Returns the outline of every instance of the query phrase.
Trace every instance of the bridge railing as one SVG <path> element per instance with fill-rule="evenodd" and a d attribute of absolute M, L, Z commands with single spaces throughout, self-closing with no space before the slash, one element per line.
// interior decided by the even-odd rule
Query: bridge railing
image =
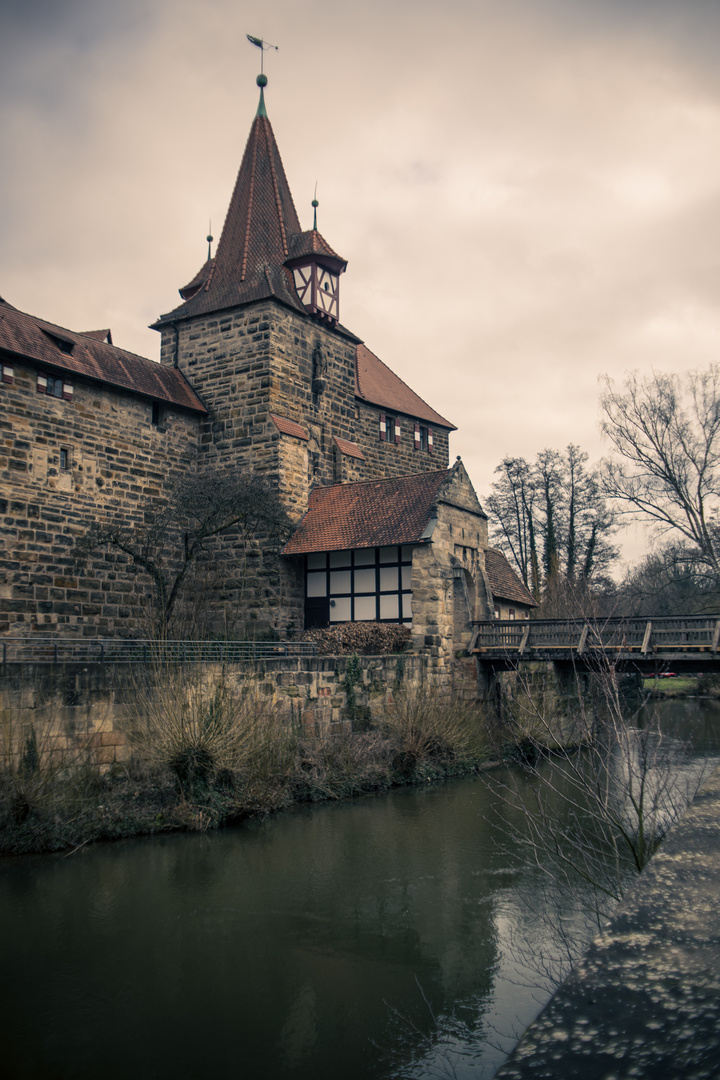
<path fill-rule="evenodd" d="M 311 642 L 287 641 L 268 642 L 246 641 L 179 641 L 57 638 L 6 637 L 0 641 L 0 663 L 67 663 L 71 662 L 92 663 L 190 663 L 203 662 L 226 663 L 243 663 L 279 657 L 314 656 L 317 647 Z"/>
<path fill-rule="evenodd" d="M 487 621 L 477 622 L 473 648 L 478 653 L 514 653 L 521 655 L 531 652 L 573 651 L 580 654 L 592 650 L 628 653 L 636 652 L 645 655 L 671 652 L 718 651 L 720 647 L 720 615 L 673 617 L 610 618 L 599 620 L 549 620 Z"/>

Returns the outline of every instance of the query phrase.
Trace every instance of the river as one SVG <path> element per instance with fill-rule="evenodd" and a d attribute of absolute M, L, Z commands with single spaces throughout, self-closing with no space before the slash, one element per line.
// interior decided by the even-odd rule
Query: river
<path fill-rule="evenodd" d="M 0 1075 L 12 1080 L 192 1080 L 220 1075 L 285 1080 L 384 1080 L 491 1077 L 551 990 L 521 958 L 538 954 L 548 946 L 540 909 L 544 898 L 540 870 L 528 870 L 487 822 L 498 812 L 522 823 L 512 807 L 500 808 L 481 778 L 469 778 L 337 804 L 299 807 L 275 817 L 210 834 L 164 836 L 90 847 L 69 856 L 7 858 L 0 865 Z M 667 708 L 678 731 L 695 736 L 699 750 L 717 754 L 720 713 L 714 703 L 680 702 Z M 570 897 L 561 916 L 571 929 L 579 916 Z"/>

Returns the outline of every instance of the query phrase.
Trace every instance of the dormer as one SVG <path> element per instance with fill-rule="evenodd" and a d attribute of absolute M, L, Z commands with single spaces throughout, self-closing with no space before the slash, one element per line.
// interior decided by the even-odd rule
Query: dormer
<path fill-rule="evenodd" d="M 289 255 L 285 264 L 292 272 L 296 291 L 299 299 L 308 314 L 333 325 L 339 321 L 339 278 L 348 265 L 327 243 L 315 228 L 306 232 L 292 236 L 289 247 Z"/>

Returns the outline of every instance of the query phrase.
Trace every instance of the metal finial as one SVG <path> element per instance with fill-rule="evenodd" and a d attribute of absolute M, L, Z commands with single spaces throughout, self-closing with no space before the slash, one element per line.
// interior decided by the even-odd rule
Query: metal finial
<path fill-rule="evenodd" d="M 257 111 L 255 116 L 262 117 L 267 117 L 267 113 L 264 100 L 264 88 L 267 84 L 267 78 L 264 74 L 263 69 L 264 50 L 271 48 L 277 51 L 279 47 L 271 44 L 261 39 L 247 33 L 246 37 L 249 42 L 260 49 L 261 53 L 261 73 L 256 77 L 256 82 L 260 89 L 260 98 Z"/>
<path fill-rule="evenodd" d="M 214 238 L 211 233 L 211 219 L 209 222 L 209 227 L 208 234 L 206 238 L 208 245 L 208 262 L 212 257 L 211 250 L 211 246 Z"/>
<path fill-rule="evenodd" d="M 317 208 L 319 204 L 317 197 L 317 182 L 316 180 L 315 188 L 314 197 L 311 204 L 313 208 L 314 213 L 313 224 L 313 230 L 317 231 Z"/>

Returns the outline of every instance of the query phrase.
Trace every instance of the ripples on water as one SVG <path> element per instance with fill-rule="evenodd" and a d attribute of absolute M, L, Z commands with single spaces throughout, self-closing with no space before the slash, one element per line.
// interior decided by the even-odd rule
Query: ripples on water
<path fill-rule="evenodd" d="M 371 1078 L 489 1077 L 548 995 L 532 961 L 550 946 L 542 917 L 541 874 L 523 868 L 518 853 L 505 853 L 488 821 L 499 808 L 481 780 L 467 779 L 335 805 L 301 808 L 267 820 L 209 835 L 160 837 L 84 849 L 71 857 L 28 858 L 0 863 L 0 1074 L 6 1077 L 63 1080 L 181 1080 L 219 1075 L 307 1080 Z M 706 752 L 717 753 L 718 710 L 680 701 L 673 721 L 682 738 L 692 729 Z M 571 937 L 583 932 L 583 916 L 567 897 L 561 915 Z M 509 806 L 501 812 L 521 824 L 523 815 Z"/>

